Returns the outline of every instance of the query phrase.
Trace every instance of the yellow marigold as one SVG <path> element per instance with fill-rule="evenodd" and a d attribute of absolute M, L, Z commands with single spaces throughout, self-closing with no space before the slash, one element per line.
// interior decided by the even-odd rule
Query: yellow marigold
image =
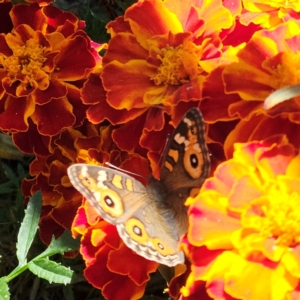
<path fill-rule="evenodd" d="M 297 299 L 300 273 L 300 173 L 299 169 L 300 157 L 293 145 L 289 144 L 285 136 L 278 135 L 261 142 L 256 141 L 245 144 L 235 144 L 234 158 L 218 166 L 213 178 L 206 181 L 198 197 L 190 200 L 189 217 L 190 227 L 186 238 L 183 243 L 183 247 L 192 264 L 190 274 L 186 284 L 182 291 L 183 296 L 188 298 L 197 295 L 197 285 L 205 280 L 208 294 L 215 299 L 271 299 L 275 300 L 290 299 Z"/>

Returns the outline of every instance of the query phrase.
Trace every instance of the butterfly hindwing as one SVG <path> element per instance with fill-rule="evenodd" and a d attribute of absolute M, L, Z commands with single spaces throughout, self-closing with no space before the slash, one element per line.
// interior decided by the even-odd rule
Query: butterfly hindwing
<path fill-rule="evenodd" d="M 162 217 L 152 205 L 148 205 L 144 202 L 126 221 L 117 224 L 117 229 L 120 236 L 127 246 L 145 258 L 169 266 L 173 266 L 184 262 L 184 257 L 182 251 L 178 251 L 178 240 L 174 239 L 172 235 L 170 235 L 166 226 L 164 225 L 169 221 Z"/>

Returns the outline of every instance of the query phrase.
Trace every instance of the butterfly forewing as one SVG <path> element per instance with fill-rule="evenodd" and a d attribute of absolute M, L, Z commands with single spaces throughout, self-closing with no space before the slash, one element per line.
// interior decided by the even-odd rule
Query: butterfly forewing
<path fill-rule="evenodd" d="M 104 167 L 82 164 L 74 164 L 68 168 L 68 174 L 72 184 L 92 205 L 102 218 L 112 224 L 116 224 L 118 220 L 126 219 L 127 215 L 138 208 L 139 205 L 147 195 L 147 189 L 141 183 L 130 176 L 124 173 Z"/>
<path fill-rule="evenodd" d="M 205 125 L 201 112 L 196 108 L 191 108 L 184 116 L 174 131 L 167 146 L 162 164 L 161 173 L 161 181 L 171 193 L 178 190 L 182 193 L 182 190 L 187 189 L 187 195 L 192 188 L 200 188 L 204 180 L 208 177 L 210 170 L 210 159 L 208 150 L 205 139 Z"/>

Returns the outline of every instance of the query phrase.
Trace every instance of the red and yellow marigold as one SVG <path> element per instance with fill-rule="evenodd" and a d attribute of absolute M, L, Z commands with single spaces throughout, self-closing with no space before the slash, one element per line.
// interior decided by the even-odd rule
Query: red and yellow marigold
<path fill-rule="evenodd" d="M 296 146 L 300 146 L 299 136 L 294 134 L 299 122 L 299 106 L 297 102 L 285 102 L 268 110 L 264 110 L 264 100 L 275 90 L 299 83 L 299 40 L 300 26 L 294 19 L 270 29 L 257 31 L 237 54 L 237 61 L 216 69 L 208 75 L 204 87 L 203 94 L 205 98 L 201 103 L 200 107 L 207 122 L 216 125 L 210 126 L 209 135 L 218 142 L 224 144 L 224 150 L 227 157 L 231 157 L 234 143 L 255 140 L 262 140 L 275 134 L 286 134 L 291 142 Z M 227 125 L 230 131 L 222 139 L 218 137 Z M 228 120 L 233 122 L 233 126 L 229 126 Z"/>
<path fill-rule="evenodd" d="M 197 293 L 197 285 L 202 292 L 200 282 L 206 282 L 207 293 L 213 298 L 234 299 L 296 299 L 298 294 L 300 274 L 300 173 L 299 169 L 300 157 L 298 150 L 287 141 L 286 137 L 278 135 L 261 142 L 254 141 L 247 144 L 236 144 L 233 158 L 218 166 L 213 178 L 207 180 L 196 198 L 189 200 L 189 228 L 187 236 L 183 241 L 183 247 L 192 264 L 190 274 L 186 284 L 182 291 L 184 297 L 191 300 Z"/>
<path fill-rule="evenodd" d="M 125 298 L 134 299 L 138 299 L 142 297 L 144 293 L 146 284 L 150 278 L 149 274 L 155 272 L 158 266 L 157 262 L 149 261 L 140 256 L 127 247 L 120 238 L 116 230 L 116 227 L 100 219 L 88 202 L 86 201 L 79 209 L 75 218 L 72 229 L 74 236 L 82 235 L 81 241 L 80 252 L 84 259 L 86 267 L 84 271 L 84 275 L 93 286 L 102 290 L 102 294 L 108 299 L 113 299 L 120 300 Z M 103 274 L 99 277 L 99 271 Z"/>
<path fill-rule="evenodd" d="M 111 130 L 110 126 L 99 127 L 86 122 L 76 129 L 64 129 L 51 143 L 52 151 L 51 155 L 45 156 L 37 155 L 35 159 L 30 166 L 30 174 L 34 178 L 23 180 L 22 189 L 24 196 L 28 198 L 33 195 L 36 191 L 41 190 L 43 202 L 42 211 L 40 221 L 40 237 L 44 243 L 49 244 L 53 235 L 58 236 L 62 234 L 65 229 L 70 229 L 74 218 L 78 209 L 82 202 L 82 197 L 80 193 L 75 190 L 71 184 L 67 175 L 67 168 L 72 164 L 78 162 L 85 162 L 90 163 L 94 162 L 103 163 L 107 161 L 118 164 L 124 155 L 117 150 L 111 140 Z"/>
<path fill-rule="evenodd" d="M 278 25 L 283 23 L 291 19 L 295 19 L 299 20 L 299 16 L 300 6 L 298 1 L 287 1 L 281 0 L 275 1 L 255 0 L 257 1 L 249 0 L 244 0 L 243 3 L 244 10 L 240 17 L 242 23 L 246 24 L 253 23 L 261 25 L 264 28 L 271 28 Z"/>
<path fill-rule="evenodd" d="M 124 17 L 120 17 L 107 25 L 108 30 L 112 37 L 109 43 L 107 51 L 103 59 L 103 70 L 101 78 L 106 97 L 90 98 L 91 94 L 83 92 L 83 103 L 93 103 L 92 107 L 87 110 L 87 117 L 91 122 L 98 123 L 106 119 L 113 124 L 123 124 L 113 132 L 113 139 L 120 149 L 128 151 L 147 152 L 153 169 L 157 169 L 158 153 L 162 152 L 163 144 L 159 141 L 166 138 L 167 133 L 171 132 L 178 123 L 184 112 L 194 106 L 198 106 L 202 96 L 201 90 L 204 79 L 220 62 L 223 54 L 228 48 L 223 49 L 222 40 L 219 35 L 221 31 L 229 28 L 235 23 L 229 9 L 224 6 L 221 1 L 203 1 L 201 8 L 196 0 L 188 3 L 177 1 L 175 6 L 173 1 L 147 0 L 138 2 L 126 10 Z M 94 80 L 98 89 L 100 80 Z M 221 21 L 215 23 L 216 18 Z"/>
<path fill-rule="evenodd" d="M 300 135 L 296 134 L 299 130 L 299 99 L 285 101 L 266 110 L 263 107 L 264 100 L 271 92 L 285 86 L 299 84 L 299 6 L 296 2 L 252 1 L 173 1 L 147 0 L 139 1 L 128 9 L 123 16 L 107 25 L 111 37 L 103 63 L 97 53 L 98 48 L 82 30 L 85 25 L 74 16 L 51 6 L 38 7 L 51 1 L 27 0 L 36 4 L 11 6 L 9 2 L 0 1 L 0 17 L 6 20 L 0 26 L 0 129 L 12 134 L 14 142 L 23 152 L 37 154 L 29 170 L 34 178 L 23 182 L 23 193 L 28 197 L 40 189 L 44 198 L 40 226 L 41 239 L 48 244 L 52 235 L 59 236 L 65 228 L 72 228 L 74 236 L 82 234 L 80 251 L 86 263 L 85 277 L 109 299 L 141 298 L 150 272 L 157 270 L 157 264 L 146 260 L 129 250 L 118 237 L 115 227 L 100 219 L 86 201 L 81 205 L 82 197 L 71 185 L 66 174 L 67 167 L 74 162 L 101 164 L 109 161 L 120 167 L 148 177 L 150 173 L 149 162 L 155 171 L 167 136 L 178 123 L 185 111 L 199 105 L 208 124 L 208 142 L 214 142 L 220 156 L 211 156 L 224 161 L 223 145 L 228 158 L 232 156 L 234 143 L 236 148 L 233 158 L 219 166 L 213 178 L 208 179 L 197 198 L 188 200 L 190 227 L 182 245 L 192 266 L 170 284 L 171 295 L 178 296 L 178 287 L 184 285 L 181 299 L 206 299 L 210 297 L 218 299 L 294 299 L 298 297 L 300 272 L 299 257 L 299 219 L 298 212 L 300 196 L 299 155 Z M 246 144 L 235 143 L 266 139 Z M 284 132 L 287 137 L 272 135 Z M 9 21 L 6 13 L 11 10 Z"/>
<path fill-rule="evenodd" d="M 29 5 L 15 5 L 10 12 L 13 28 L 10 33 L 0 35 L 0 127 L 3 131 L 11 132 L 15 143 L 23 152 L 32 153 L 37 152 L 35 145 L 41 142 L 43 136 L 55 136 L 65 128 L 80 125 L 85 117 L 86 106 L 82 104 L 80 97 L 80 90 L 82 82 L 95 67 L 98 60 L 98 55 L 86 33 L 80 29 L 85 25 L 73 15 L 62 11 L 55 7 L 49 6 L 41 8 L 36 4 Z M 34 145 L 28 146 L 28 137 L 25 133 L 31 133 L 36 130 Z M 36 153 L 44 156 L 46 153 Z"/>

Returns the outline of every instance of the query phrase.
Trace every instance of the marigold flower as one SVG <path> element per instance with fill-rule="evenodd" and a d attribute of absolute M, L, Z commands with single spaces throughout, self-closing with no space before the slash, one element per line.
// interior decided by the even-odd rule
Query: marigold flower
<path fill-rule="evenodd" d="M 150 278 L 149 274 L 156 271 L 159 263 L 149 261 L 135 253 L 125 245 L 119 237 L 115 226 L 101 220 L 87 201 L 79 209 L 73 224 L 72 231 L 74 236 L 82 234 L 80 250 L 86 265 L 84 274 L 87 279 L 93 286 L 102 290 L 102 294 L 108 299 L 139 299 L 143 296 L 146 284 Z M 99 277 L 99 271 L 103 274 Z"/>
<path fill-rule="evenodd" d="M 247 144 L 236 144 L 233 158 L 218 167 L 213 178 L 207 180 L 196 198 L 189 200 L 189 227 L 187 238 L 183 240 L 183 247 L 192 264 L 191 273 L 182 292 L 183 296 L 188 298 L 197 295 L 194 285 L 205 280 L 208 294 L 214 298 L 233 299 L 292 299 L 297 293 L 300 275 L 299 253 L 300 245 L 299 215 L 300 201 L 300 173 L 299 169 L 300 155 L 284 136 L 275 136 L 264 141 L 258 142 L 254 141 Z"/>
<path fill-rule="evenodd" d="M 106 119 L 115 124 L 125 124 L 125 126 L 115 130 L 113 139 L 122 150 L 136 149 L 137 144 L 153 152 L 158 151 L 148 146 L 159 139 L 156 134 L 163 130 L 167 132 L 169 127 L 165 125 L 166 120 L 164 114 L 171 115 L 171 121 L 173 126 L 177 124 L 183 112 L 190 107 L 199 105 L 196 101 L 201 100 L 201 90 L 203 79 L 218 63 L 221 57 L 220 42 L 217 34 L 223 29 L 231 27 L 233 20 L 229 10 L 223 6 L 221 1 L 217 1 L 213 4 L 205 0 L 202 7 L 197 7 L 197 2 L 192 2 L 187 5 L 179 1 L 175 4 L 158 0 L 152 1 L 145 0 L 133 5 L 125 13 L 124 17 L 120 17 L 108 24 L 108 29 L 112 36 L 108 46 L 107 52 L 103 59 L 103 71 L 101 75 L 107 99 L 103 98 L 99 99 L 99 110 L 96 105 L 87 112 L 88 118 L 94 123 L 99 123 Z M 128 133 L 135 132 L 135 138 L 123 140 L 125 130 Z M 217 14 L 222 23 L 217 23 L 213 21 Z M 83 97 L 84 103 L 90 103 L 94 100 Z M 157 148 L 161 149 L 161 143 Z"/>
<path fill-rule="evenodd" d="M 118 30 L 109 43 L 108 50 L 103 60 L 104 66 L 102 77 L 105 89 L 108 91 L 108 103 L 117 109 L 144 108 L 154 105 L 161 104 L 168 105 L 175 104 L 181 99 L 177 99 L 172 95 L 185 87 L 190 87 L 187 91 L 199 97 L 199 81 L 198 77 L 203 72 L 200 67 L 198 62 L 203 52 L 202 48 L 191 41 L 191 33 L 184 31 L 177 17 L 168 10 L 161 1 L 144 1 L 130 7 L 125 13 L 124 20 L 120 18 L 108 25 L 109 31 L 113 32 L 118 29 L 123 25 L 123 31 Z M 120 78 L 127 81 L 120 85 L 118 80 L 112 80 L 110 75 L 114 72 Z M 128 85 L 129 89 L 122 89 L 123 84 Z M 151 27 L 144 26 L 150 23 Z M 124 98 L 128 101 L 119 101 Z M 122 24 L 125 20 L 126 27 Z M 129 24 L 130 32 L 127 29 Z M 122 50 L 119 48 L 122 44 Z"/>
<path fill-rule="evenodd" d="M 27 144 L 27 136 L 23 134 L 23 143 L 21 139 L 22 134 L 34 130 L 38 130 L 38 136 L 55 136 L 63 129 L 72 126 L 77 126 L 81 124 L 85 116 L 85 106 L 81 103 L 80 94 L 81 80 L 85 79 L 91 70 L 95 67 L 98 56 L 87 35 L 81 30 L 82 24 L 75 16 L 50 6 L 39 8 L 37 4 L 29 5 L 15 5 L 10 12 L 12 22 L 14 27 L 11 33 L 0 35 L 0 128 L 4 131 L 8 131 L 19 136 L 14 141 L 22 151 L 32 153 L 36 150 L 33 144 L 30 150 L 23 144 Z M 41 138 L 34 143 L 39 144 Z"/>
<path fill-rule="evenodd" d="M 243 2 L 244 10 L 240 17 L 242 23 L 247 24 L 251 22 L 258 24 L 265 28 L 271 28 L 290 19 L 300 18 L 296 15 L 300 12 L 300 6 L 298 1 L 285 1 L 281 0 L 277 1 L 273 1 L 255 0 L 257 1 L 249 0 L 244 0 Z"/>
<path fill-rule="evenodd" d="M 209 135 L 216 140 L 219 131 L 224 132 L 224 127 L 229 128 L 228 135 L 216 141 L 223 143 L 226 157 L 231 157 L 234 142 L 246 142 L 252 140 L 262 140 L 274 134 L 286 134 L 292 143 L 300 146 L 298 137 L 294 133 L 299 117 L 299 105 L 295 102 L 286 101 L 266 111 L 263 106 L 266 98 L 275 90 L 299 83 L 298 60 L 297 54 L 299 49 L 298 36 L 300 32 L 300 28 L 297 22 L 291 20 L 270 30 L 260 30 L 254 33 L 251 39 L 237 54 L 238 61 L 217 68 L 208 75 L 207 80 L 204 84 L 204 91 L 205 99 L 201 104 L 203 115 L 208 123 L 221 122 L 214 128 L 210 126 Z M 233 125 L 221 123 L 233 120 Z"/>
<path fill-rule="evenodd" d="M 238 93 L 242 99 L 246 101 L 242 101 L 230 109 L 231 116 L 241 110 L 244 116 L 249 114 L 253 109 L 244 111 L 242 106 L 247 106 L 247 101 L 258 101 L 264 100 L 271 92 L 282 87 L 295 84 L 299 82 L 299 76 L 298 71 L 299 59 L 297 53 L 299 46 L 296 41 L 300 32 L 300 27 L 295 21 L 289 21 L 284 24 L 279 26 L 272 30 L 262 30 L 254 34 L 252 38 L 242 50 L 237 55 L 239 61 L 226 66 L 223 73 L 223 79 L 226 84 L 225 88 L 227 93 Z M 235 82 L 241 75 L 245 79 L 239 82 Z"/>
<path fill-rule="evenodd" d="M 73 163 L 78 162 L 103 162 L 110 161 L 118 165 L 123 155 L 116 149 L 114 150 L 111 138 L 111 128 L 106 126 L 98 128 L 85 122 L 83 125 L 75 130 L 70 128 L 63 131 L 60 134 L 51 144 L 55 145 L 51 155 L 45 156 L 37 156 L 30 166 L 30 174 L 34 177 L 31 179 L 25 179 L 22 183 L 22 190 L 24 195 L 27 199 L 40 189 L 42 193 L 43 203 L 42 212 L 40 220 L 40 235 L 43 242 L 49 244 L 53 235 L 58 236 L 66 229 L 70 229 L 77 210 L 82 202 L 82 197 L 80 193 L 75 190 L 71 184 L 67 175 L 67 168 Z"/>

